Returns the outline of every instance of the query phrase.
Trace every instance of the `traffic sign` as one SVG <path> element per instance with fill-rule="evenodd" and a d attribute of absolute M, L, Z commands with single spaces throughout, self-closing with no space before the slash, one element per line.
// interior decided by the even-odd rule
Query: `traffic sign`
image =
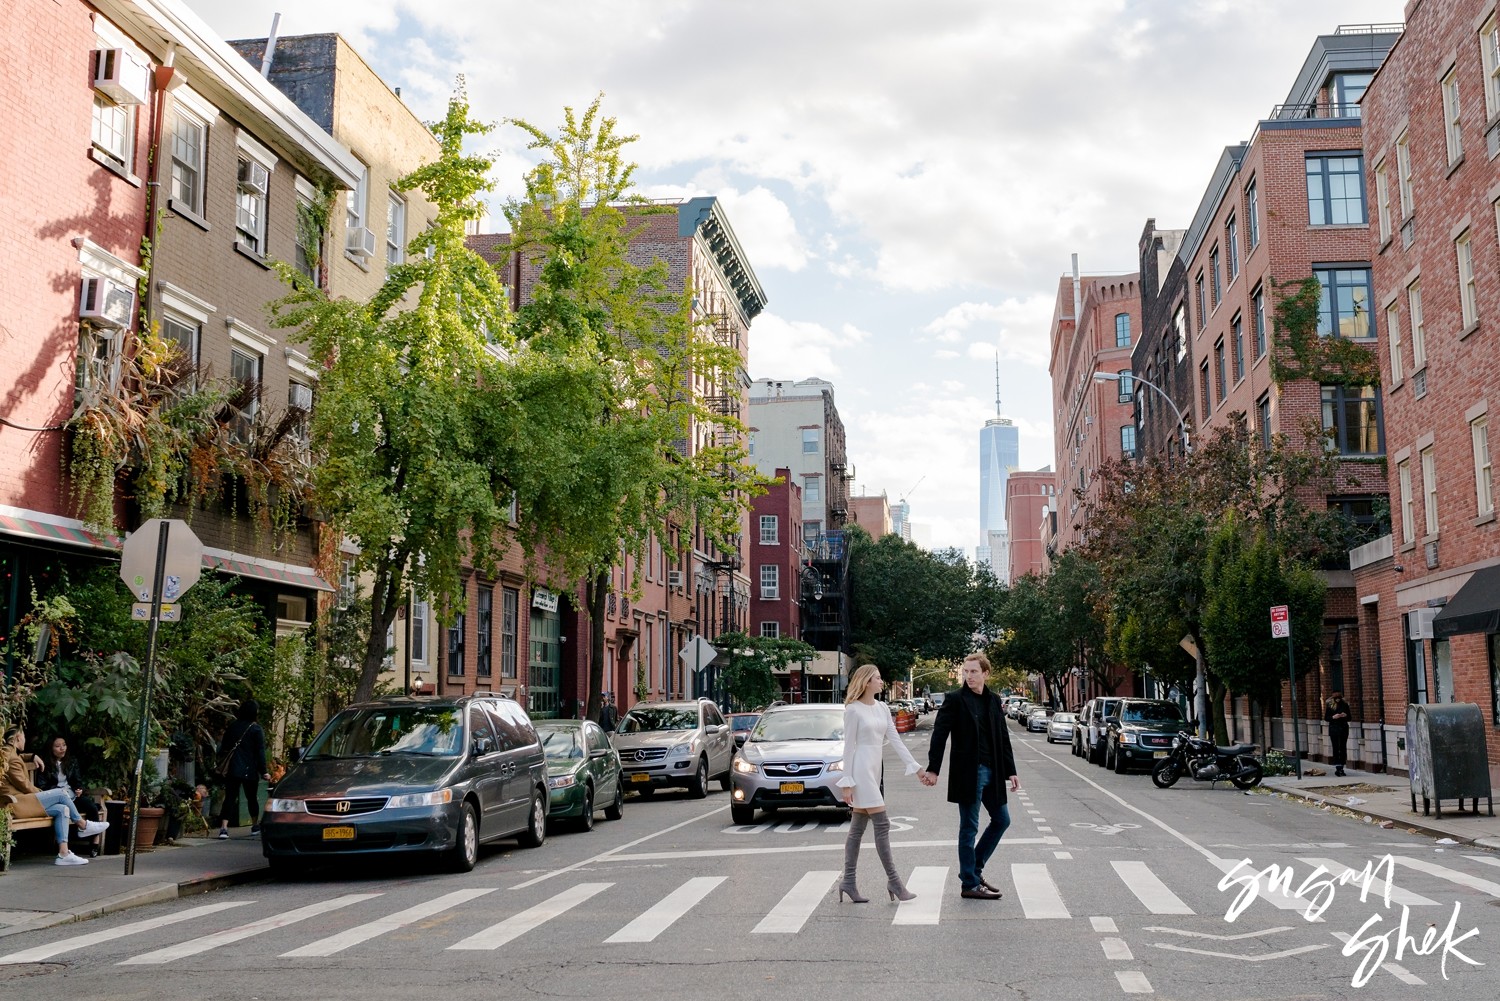
<path fill-rule="evenodd" d="M 134 621 L 149 621 L 151 612 L 151 601 L 132 603 L 131 618 Z M 178 605 L 172 604 L 161 604 L 159 622 L 168 623 L 180 621 L 180 609 Z"/>
<path fill-rule="evenodd" d="M 161 600 L 168 603 L 177 601 L 199 578 L 202 568 L 203 546 L 186 522 L 179 519 L 150 519 L 127 536 L 122 546 L 120 576 L 130 589 L 135 601 L 150 603 L 154 597 L 153 590 L 162 522 L 167 521 L 170 526 L 166 548 Z"/>
<path fill-rule="evenodd" d="M 701 635 L 697 635 L 685 645 L 678 655 L 685 665 L 692 667 L 695 671 L 700 670 L 711 662 L 718 654 L 718 650 L 706 641 Z"/>
<path fill-rule="evenodd" d="M 1271 625 L 1271 634 L 1273 638 L 1289 638 L 1290 634 L 1289 609 L 1285 604 L 1280 606 L 1274 606 L 1270 609 Z"/>

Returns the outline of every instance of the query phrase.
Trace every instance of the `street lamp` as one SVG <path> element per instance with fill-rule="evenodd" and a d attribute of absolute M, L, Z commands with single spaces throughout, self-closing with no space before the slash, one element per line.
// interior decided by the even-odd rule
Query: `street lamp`
<path fill-rule="evenodd" d="M 1180 430 L 1184 455 L 1190 453 L 1190 444 L 1189 433 L 1184 416 L 1169 394 L 1153 383 L 1129 372 L 1123 374 L 1129 376 L 1134 384 L 1144 385 L 1153 390 L 1168 404 L 1175 416 Z M 1093 381 L 1100 383 L 1107 382 L 1119 382 L 1123 373 L 1116 373 L 1097 371 L 1093 374 Z"/>

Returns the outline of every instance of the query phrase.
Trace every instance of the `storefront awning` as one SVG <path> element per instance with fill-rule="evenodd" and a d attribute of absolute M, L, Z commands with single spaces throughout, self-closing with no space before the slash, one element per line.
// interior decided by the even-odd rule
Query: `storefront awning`
<path fill-rule="evenodd" d="M 294 587 L 332 592 L 337 590 L 310 568 L 284 564 L 276 564 L 224 551 L 212 550 L 204 552 L 203 563 L 205 568 L 216 569 L 246 577 L 279 583 Z"/>
<path fill-rule="evenodd" d="M 27 517 L 11 511 L 0 513 L 0 533 L 50 543 L 91 549 L 118 550 L 121 542 L 117 537 L 100 535 L 69 519 L 46 520 L 34 517 Z"/>
<path fill-rule="evenodd" d="M 1462 585 L 1453 597 L 1432 620 L 1432 634 L 1435 639 L 1443 639 L 1459 634 L 1500 632 L 1500 565 L 1480 568 Z"/>

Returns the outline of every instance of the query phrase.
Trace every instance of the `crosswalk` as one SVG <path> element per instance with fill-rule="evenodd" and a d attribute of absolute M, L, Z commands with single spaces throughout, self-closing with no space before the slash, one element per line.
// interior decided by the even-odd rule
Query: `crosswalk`
<path fill-rule="evenodd" d="M 689 876 L 659 896 L 642 894 L 638 885 L 605 880 L 520 889 L 497 886 L 470 887 L 411 900 L 421 890 L 403 886 L 399 891 L 342 893 L 288 910 L 256 914 L 269 903 L 250 900 L 218 901 L 47 942 L 0 956 L 0 965 L 36 963 L 71 954 L 99 956 L 106 943 L 117 943 L 107 961 L 128 967 L 159 967 L 264 936 L 271 951 L 288 961 L 327 958 L 371 945 L 396 932 L 448 936 L 432 946 L 452 951 L 496 951 L 544 929 L 560 931 L 564 922 L 578 921 L 601 947 L 668 942 L 702 924 L 706 902 L 721 900 L 714 917 L 722 920 L 726 911 L 754 936 L 796 936 L 820 920 L 888 920 L 892 926 L 937 926 L 946 912 L 1048 922 L 1089 919 L 1095 931 L 1118 933 L 1115 919 L 1098 914 L 1203 917 L 1221 921 L 1232 892 L 1218 892 L 1214 874 L 1201 867 L 1123 859 L 1079 867 L 1074 861 L 993 863 L 986 875 L 1007 892 L 1004 906 L 959 901 L 952 867 L 940 865 L 917 865 L 906 873 L 907 886 L 917 897 L 890 907 L 845 908 L 832 895 L 840 874 L 831 868 L 777 873 L 775 877 Z M 1374 869 L 1367 902 L 1389 898 L 1392 906 L 1435 907 L 1459 897 L 1500 899 L 1500 882 L 1460 869 L 1460 856 L 1444 856 L 1447 865 L 1414 856 L 1392 855 L 1393 865 Z M 1349 880 L 1364 871 L 1330 857 L 1296 858 L 1298 881 L 1320 866 L 1331 877 Z M 1254 903 L 1285 911 L 1306 909 L 1308 902 L 1275 887 L 1264 887 Z M 1102 944 L 1107 958 L 1126 959 L 1131 952 L 1124 939 L 1108 938 Z M 886 903 L 883 883 L 874 882 L 864 888 L 880 905 Z M 1493 859 L 1463 855 L 1488 876 Z M 198 932 L 180 940 L 163 942 L 180 925 Z M 318 929 L 311 941 L 287 941 L 309 927 Z M 1235 863 L 1219 858 L 1214 867 L 1227 872 Z M 1421 882 L 1423 894 L 1395 882 Z M 1345 899 L 1359 901 L 1358 891 L 1350 888 Z M 491 924 L 474 928 L 478 914 Z"/>

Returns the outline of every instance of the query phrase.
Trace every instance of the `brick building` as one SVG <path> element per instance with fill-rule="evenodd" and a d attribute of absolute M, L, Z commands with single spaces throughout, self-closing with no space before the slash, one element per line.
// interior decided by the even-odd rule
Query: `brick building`
<path fill-rule="evenodd" d="M 1141 306 L 1142 330 L 1131 355 L 1133 381 L 1143 383 L 1134 394 L 1138 456 L 1181 456 L 1185 443 L 1178 413 L 1191 397 L 1195 366 L 1186 318 L 1187 304 L 1186 265 L 1179 253 L 1186 230 L 1158 230 L 1155 219 L 1147 219 L 1140 242 Z M 1174 401 L 1183 401 L 1174 412 Z"/>
<path fill-rule="evenodd" d="M 1364 761 L 1401 768 L 1407 763 L 1400 740 L 1407 703 L 1472 702 L 1481 706 L 1491 775 L 1500 779 L 1500 639 L 1500 530 L 1495 521 L 1490 402 L 1500 391 L 1500 253 L 1497 243 L 1500 205 L 1500 31 L 1493 0 L 1415 1 L 1406 5 L 1407 26 L 1369 85 L 1363 102 L 1366 181 L 1372 196 L 1371 255 L 1380 342 L 1392 533 L 1350 554 L 1359 595 L 1360 657 L 1381 667 L 1381 704 L 1365 707 L 1369 718 L 1385 724 L 1361 749 Z"/>
<path fill-rule="evenodd" d="M 1027 574 L 1043 575 L 1047 567 L 1043 536 L 1043 524 L 1049 511 L 1055 507 L 1057 492 L 1056 478 L 1050 466 L 1037 471 L 1013 470 L 1008 477 L 1006 495 L 1006 512 L 1009 540 L 1011 581 Z"/>
<path fill-rule="evenodd" d="M 849 501 L 849 523 L 860 526 L 876 540 L 895 531 L 888 496 L 883 492 L 877 495 L 850 496 Z"/>

